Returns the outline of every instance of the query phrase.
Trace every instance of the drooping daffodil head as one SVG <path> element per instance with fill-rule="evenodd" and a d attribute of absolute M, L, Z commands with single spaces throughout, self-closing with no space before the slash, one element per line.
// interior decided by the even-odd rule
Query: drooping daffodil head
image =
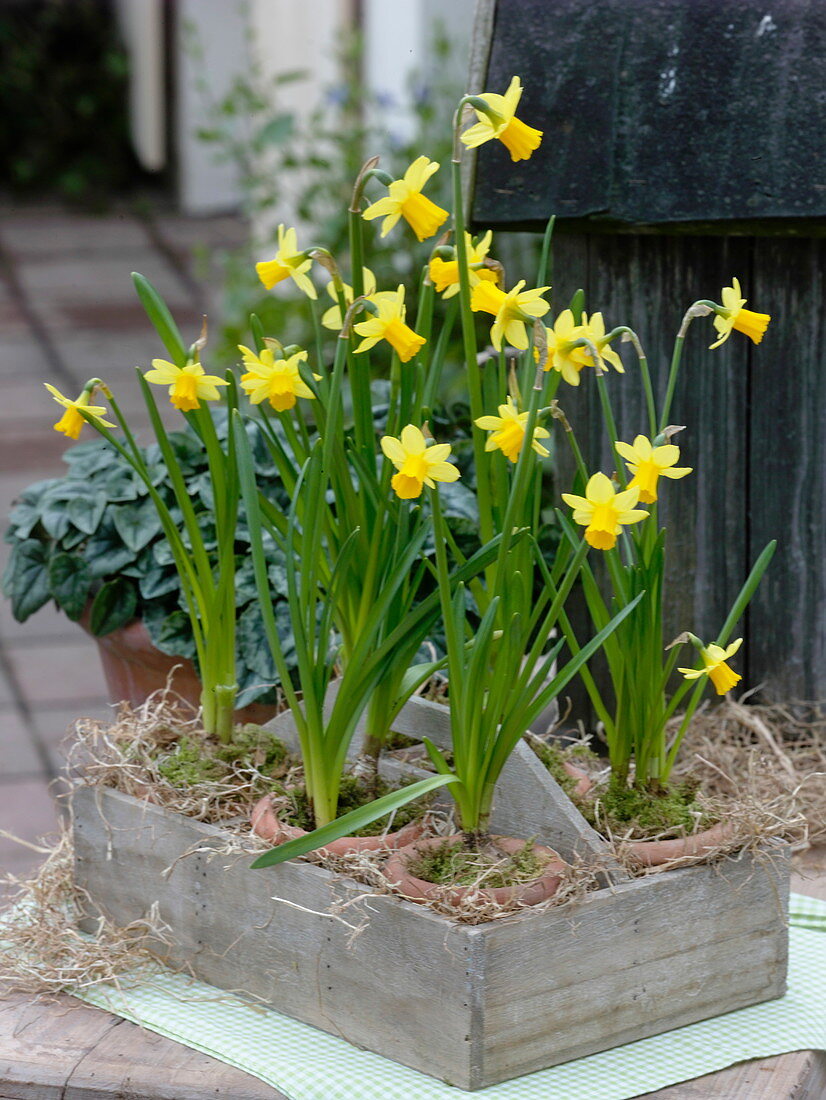
<path fill-rule="evenodd" d="M 317 291 L 307 273 L 312 265 L 312 258 L 306 250 L 298 250 L 296 229 L 279 224 L 277 233 L 278 245 L 276 256 L 271 260 L 256 263 L 256 271 L 263 285 L 269 290 L 284 279 L 291 278 L 302 291 L 312 300 L 317 299 Z"/>
<path fill-rule="evenodd" d="M 339 303 L 335 283 L 332 279 L 327 285 L 327 291 L 335 304 L 325 311 L 321 319 L 321 323 L 325 328 L 339 332 L 344 324 Z M 374 274 L 368 267 L 363 267 L 363 291 L 366 296 L 374 295 L 376 291 L 376 279 Z M 349 307 L 353 301 L 353 288 L 347 284 L 341 284 L 345 301 L 345 307 Z"/>
<path fill-rule="evenodd" d="M 515 113 L 523 92 L 520 78 L 514 75 L 504 95 L 484 91 L 478 98 L 486 103 L 487 110 L 474 108 L 478 121 L 460 135 L 462 143 L 469 148 L 474 148 L 494 139 L 499 140 L 507 148 L 513 162 L 529 159 L 541 143 L 543 132 L 526 124 L 516 117 Z"/>
<path fill-rule="evenodd" d="M 300 375 L 300 364 L 308 359 L 307 350 L 301 350 L 288 357 L 276 355 L 271 347 L 264 347 L 259 354 L 240 344 L 239 346 L 247 372 L 241 376 L 240 383 L 252 403 L 259 404 L 266 399 L 276 411 L 283 412 L 295 407 L 297 398 L 314 399 L 315 395 Z"/>
<path fill-rule="evenodd" d="M 391 486 L 400 499 L 415 499 L 421 496 L 425 485 L 432 488 L 436 482 L 454 482 L 460 477 L 460 469 L 446 460 L 451 452 L 450 444 L 435 444 L 429 447 L 423 431 L 410 423 L 402 429 L 400 437 L 384 436 L 381 440 L 381 449 L 398 472 L 391 478 Z"/>
<path fill-rule="evenodd" d="M 721 293 L 722 305 L 716 305 L 713 323 L 719 338 L 711 345 L 710 350 L 718 347 L 727 340 L 733 329 L 742 332 L 756 344 L 760 343 L 771 319 L 770 315 L 754 312 L 743 308 L 746 300 L 742 295 L 739 280 L 733 277 L 731 286 L 724 287 Z"/>
<path fill-rule="evenodd" d="M 633 476 L 627 487 L 639 489 L 639 499 L 641 503 L 654 503 L 658 500 L 657 485 L 659 477 L 678 479 L 686 476 L 692 472 L 692 468 L 675 466 L 680 456 L 680 450 L 676 445 L 670 444 L 654 446 L 648 438 L 638 434 L 631 445 L 621 441 L 616 443 L 616 450 L 625 460 L 629 470 Z"/>
<path fill-rule="evenodd" d="M 354 325 L 354 331 L 363 338 L 356 350 L 357 353 L 369 350 L 381 340 L 388 342 L 402 361 L 407 362 L 414 357 L 426 341 L 405 323 L 406 309 L 404 302 L 404 287 L 401 283 L 396 292 L 380 292 L 370 296 L 369 301 L 374 305 L 376 312 L 365 320 Z"/>
<path fill-rule="evenodd" d="M 363 214 L 365 221 L 383 217 L 381 236 L 385 237 L 403 216 L 421 242 L 433 236 L 448 217 L 448 212 L 434 203 L 422 193 L 424 186 L 439 167 L 439 163 L 430 161 L 426 156 L 420 156 L 410 165 L 401 179 L 390 182 L 388 186 L 389 194 L 368 207 Z"/>
<path fill-rule="evenodd" d="M 573 518 L 576 523 L 586 527 L 585 540 L 596 549 L 608 550 L 614 547 L 623 526 L 639 522 L 647 517 L 649 513 L 635 508 L 639 498 L 639 490 L 631 487 L 617 493 L 611 480 L 604 473 L 598 472 L 591 476 L 587 484 L 584 497 L 567 493 L 562 493 L 562 499 L 574 509 Z"/>
<path fill-rule="evenodd" d="M 194 359 L 189 359 L 183 368 L 163 359 L 152 359 L 152 369 L 146 372 L 145 377 L 150 383 L 167 386 L 171 404 L 181 411 L 190 411 L 200 407 L 200 402 L 218 400 L 220 396 L 217 386 L 227 386 L 227 381 L 219 377 L 205 374 L 203 367 L 200 362 Z"/>
<path fill-rule="evenodd" d="M 602 312 L 596 312 L 589 317 L 584 311 L 581 318 L 581 335 L 589 340 L 596 349 L 600 368 L 605 370 L 604 363 L 608 362 L 617 372 L 624 373 L 624 368 L 618 353 L 611 348 L 606 332 Z M 586 352 L 586 365 L 594 367 L 594 359 L 590 348 L 586 346 L 583 350 Z"/>
<path fill-rule="evenodd" d="M 465 237 L 468 266 L 468 278 L 471 289 L 481 281 L 497 282 L 497 273 L 484 264 L 491 246 L 492 232 L 488 230 L 475 244 L 469 233 L 465 232 Z M 439 256 L 434 256 L 429 263 L 429 276 L 437 291 L 446 300 L 459 293 L 460 285 L 460 278 L 458 258 L 446 260 Z"/>
<path fill-rule="evenodd" d="M 527 428 L 528 412 L 519 412 L 511 396 L 508 396 L 506 404 L 498 405 L 498 416 L 485 415 L 476 419 L 475 423 L 478 427 L 491 432 L 486 442 L 485 451 L 500 450 L 512 463 L 516 463 L 523 446 Z M 538 425 L 534 430 L 531 445 L 534 451 L 542 457 L 547 457 L 550 453 L 538 440 L 549 438 L 549 431 Z"/>
<path fill-rule="evenodd" d="M 703 666 L 698 669 L 681 668 L 677 670 L 688 680 L 696 680 L 703 676 L 708 675 L 718 695 L 724 695 L 742 679 L 741 675 L 734 672 L 726 662 L 740 649 L 743 639 L 738 639 L 725 648 L 714 643 L 705 646 L 692 635 L 688 635 L 699 651 Z"/>
<path fill-rule="evenodd" d="M 74 440 L 78 439 L 81 431 L 86 421 L 84 417 L 78 410 L 82 408 L 86 413 L 94 417 L 98 423 L 107 428 L 112 428 L 116 425 L 103 419 L 103 415 L 108 411 L 105 407 L 90 404 L 95 388 L 95 384 L 87 385 L 76 400 L 72 400 L 64 396 L 53 386 L 48 383 L 44 383 L 45 388 L 49 391 L 55 401 L 63 407 L 64 411 L 61 417 L 53 426 L 54 430 L 61 433 Z"/>
<path fill-rule="evenodd" d="M 507 293 L 492 281 L 482 280 L 474 287 L 471 297 L 471 309 L 476 312 L 486 312 L 492 314 L 495 318 L 491 331 L 491 342 L 496 350 L 500 351 L 504 341 L 521 351 L 528 347 L 527 324 L 532 324 L 534 319 L 544 316 L 550 307 L 542 296 L 549 290 L 548 286 L 524 290 L 525 280 L 519 282 Z"/>

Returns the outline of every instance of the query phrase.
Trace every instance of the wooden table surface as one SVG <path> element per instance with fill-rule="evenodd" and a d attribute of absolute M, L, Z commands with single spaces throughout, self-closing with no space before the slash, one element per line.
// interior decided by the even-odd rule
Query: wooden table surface
<path fill-rule="evenodd" d="M 68 996 L 47 1002 L 33 1002 L 28 996 L 14 995 L 0 999 L 0 1100 L 205 1100 L 214 1096 L 226 1100 L 286 1100 L 290 1099 L 245 1073 Z M 739 1064 L 719 1072 L 645 1095 L 648 1100 L 820 1100 L 826 1096 L 826 1054 L 803 1051 Z M 793 890 L 826 899 L 826 847 L 801 856 L 792 885 Z"/>

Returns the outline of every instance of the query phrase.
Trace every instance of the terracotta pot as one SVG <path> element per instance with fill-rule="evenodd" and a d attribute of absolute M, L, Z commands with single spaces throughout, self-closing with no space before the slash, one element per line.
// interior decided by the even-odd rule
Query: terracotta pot
<path fill-rule="evenodd" d="M 320 855 L 338 856 L 352 853 L 383 850 L 411 844 L 422 835 L 423 827 L 420 823 L 414 821 L 396 831 L 373 836 L 353 837 L 342 837 L 317 850 Z M 307 830 L 281 822 L 273 807 L 271 795 L 265 795 L 253 808 L 250 818 L 253 832 L 258 836 L 270 842 L 275 846 L 307 835 Z"/>
<path fill-rule="evenodd" d="M 587 772 L 575 765 L 565 761 L 563 767 L 567 775 L 578 780 L 571 793 L 573 798 L 578 799 L 584 798 L 592 788 L 594 784 Z"/>
<path fill-rule="evenodd" d="M 533 851 L 548 861 L 540 877 L 527 883 L 511 886 L 486 888 L 440 885 L 414 876 L 407 869 L 408 861 L 423 851 L 431 850 L 448 842 L 463 843 L 463 836 L 458 834 L 450 837 L 430 837 L 398 849 L 385 864 L 384 873 L 390 882 L 399 888 L 404 897 L 416 901 L 443 901 L 458 902 L 469 895 L 500 904 L 519 902 L 525 905 L 535 905 L 551 897 L 558 890 L 565 865 L 556 852 L 549 848 L 535 845 Z M 491 836 L 490 840 L 504 853 L 515 854 L 524 847 L 525 841 L 507 837 Z"/>
<path fill-rule="evenodd" d="M 155 647 L 142 620 L 136 620 L 103 636 L 92 636 L 97 645 L 110 699 L 113 704 L 126 700 L 133 707 L 139 707 L 152 692 L 164 688 L 170 681 L 172 690 L 197 710 L 200 705 L 201 686 L 192 662 L 186 658 L 166 655 Z M 235 711 L 235 721 L 262 724 L 275 716 L 277 712 L 276 706 L 254 703 Z M 88 605 L 78 622 L 89 634 L 90 609 Z"/>
<path fill-rule="evenodd" d="M 658 866 L 683 857 L 701 856 L 725 843 L 730 838 L 732 831 L 731 826 L 724 822 L 719 822 L 708 829 L 683 837 L 671 839 L 644 841 L 628 841 L 626 851 L 632 861 L 642 866 Z"/>

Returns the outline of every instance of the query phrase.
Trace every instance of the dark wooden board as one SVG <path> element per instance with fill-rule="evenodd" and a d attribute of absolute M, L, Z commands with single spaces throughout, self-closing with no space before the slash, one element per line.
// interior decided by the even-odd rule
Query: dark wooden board
<path fill-rule="evenodd" d="M 518 116 L 545 133 L 543 145 L 529 161 L 513 164 L 503 147 L 494 141 L 479 150 L 473 221 L 485 225 L 538 227 L 551 215 L 638 224 L 822 217 L 826 212 L 826 198 L 816 166 L 822 163 L 822 137 L 826 124 L 826 7 L 821 0 L 790 0 L 768 7 L 759 0 L 634 0 L 497 0 L 488 63 L 482 89 L 503 93 L 514 73 L 520 75 L 525 90 Z"/>
<path fill-rule="evenodd" d="M 765 682 L 771 698 L 818 699 L 826 694 L 826 423 L 826 315 L 823 308 L 826 295 L 826 241 L 755 241 L 751 294 L 756 308 L 770 310 L 774 317 L 762 344 L 750 353 L 751 392 L 749 430 L 749 543 L 753 557 L 771 537 L 778 538 L 778 552 L 749 612 L 749 671 L 753 683 Z"/>

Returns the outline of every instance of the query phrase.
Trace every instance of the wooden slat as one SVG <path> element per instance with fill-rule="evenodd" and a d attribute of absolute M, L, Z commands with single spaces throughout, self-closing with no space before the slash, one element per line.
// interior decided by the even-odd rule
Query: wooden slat
<path fill-rule="evenodd" d="M 826 435 L 823 410 L 826 406 L 826 372 L 822 355 L 826 342 L 826 314 L 823 308 L 826 241 L 822 240 L 755 240 L 753 276 L 744 287 L 749 307 L 773 315 L 762 343 L 751 352 L 750 550 L 753 558 L 770 538 L 778 538 L 778 550 L 749 613 L 749 672 L 752 683 L 766 682 L 769 699 L 820 699 L 826 694 L 826 592 Z"/>
<path fill-rule="evenodd" d="M 284 1095 L 256 1078 L 218 1060 L 125 1021 L 104 1034 L 93 1050 L 80 1059 L 69 1078 L 63 1100 L 104 1100 L 115 1097 L 134 1097 L 143 1100 L 208 1100 L 211 1096 L 224 1100 L 289 1100 Z"/>
<path fill-rule="evenodd" d="M 70 998 L 61 998 L 58 1004 L 47 1004 L 36 1001 L 26 994 L 12 994 L 4 997 L 0 1003 L 0 1096 L 13 1097 L 17 1100 L 63 1100 L 66 1084 L 75 1066 L 118 1022 L 115 1018 L 87 1007 Z"/>
<path fill-rule="evenodd" d="M 779 1056 L 742 1063 L 724 1070 L 638 1097 L 637 1100 L 750 1100 L 821 1100 L 826 1094 L 826 1052 L 799 1051 Z"/>

